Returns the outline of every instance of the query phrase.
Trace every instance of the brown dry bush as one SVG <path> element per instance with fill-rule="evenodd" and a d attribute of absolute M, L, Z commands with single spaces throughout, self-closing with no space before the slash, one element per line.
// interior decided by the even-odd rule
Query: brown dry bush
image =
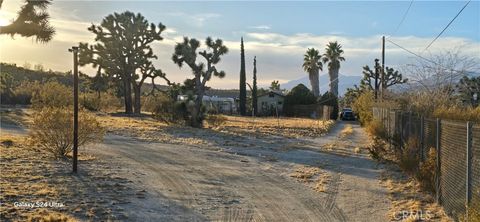
<path fill-rule="evenodd" d="M 103 92 L 99 94 L 97 93 L 86 93 L 81 96 L 80 99 L 79 103 L 86 109 L 91 111 L 95 111 L 114 112 L 122 108 L 122 104 L 121 99 L 107 92 Z"/>
<path fill-rule="evenodd" d="M 438 118 L 454 120 L 469 121 L 471 121 L 480 122 L 480 107 L 472 108 L 473 107 L 463 108 L 453 106 L 451 107 L 442 107 L 435 109 L 433 113 L 433 117 Z"/>
<path fill-rule="evenodd" d="M 480 201 L 476 201 L 476 202 L 469 204 L 471 205 L 467 208 L 467 212 L 465 215 L 461 215 L 459 218 L 459 221 L 464 222 L 480 222 Z"/>
<path fill-rule="evenodd" d="M 424 162 L 420 163 L 419 170 L 417 177 L 423 189 L 431 192 L 435 192 L 435 178 L 436 156 L 436 151 L 433 147 L 429 149 L 429 151 L 427 157 Z"/>
<path fill-rule="evenodd" d="M 30 133 L 33 142 L 37 143 L 37 144 L 53 154 L 55 158 L 63 157 L 71 151 L 73 146 L 73 109 L 69 108 L 43 108 L 35 113 L 34 115 Z M 79 111 L 79 117 L 78 142 L 79 146 L 103 140 L 105 132 L 98 121 L 96 120 L 95 116 L 84 111 Z"/>
<path fill-rule="evenodd" d="M 225 116 L 221 115 L 217 115 L 211 114 L 206 117 L 206 119 L 205 119 L 209 127 L 213 127 L 216 128 L 222 126 L 226 123 L 227 119 Z"/>
<path fill-rule="evenodd" d="M 367 148 L 371 157 L 376 160 L 382 160 L 384 157 L 386 151 L 385 149 L 385 145 L 384 141 L 376 137 L 374 137 L 372 142 Z"/>
<path fill-rule="evenodd" d="M 167 124 L 183 124 L 187 121 L 188 117 L 187 105 L 186 102 L 181 101 L 177 102 L 168 97 L 157 97 L 154 101 L 150 101 L 150 108 L 153 114 L 153 118 L 161 121 Z"/>
<path fill-rule="evenodd" d="M 387 131 L 380 120 L 373 120 L 367 123 L 366 124 L 366 130 L 371 136 L 378 137 L 382 139 L 388 139 L 388 135 Z"/>
<path fill-rule="evenodd" d="M 73 98 L 72 94 L 73 90 L 71 88 L 54 81 L 52 81 L 44 84 L 40 84 L 38 88 L 33 93 L 31 101 L 33 108 L 37 109 L 41 109 L 45 107 L 65 107 L 73 105 Z"/>
<path fill-rule="evenodd" d="M 398 159 L 400 167 L 407 172 L 412 173 L 417 171 L 419 166 L 420 160 L 418 154 L 418 152 L 419 144 L 416 136 L 413 136 L 409 138 L 405 147 L 399 155 Z"/>
<path fill-rule="evenodd" d="M 358 114 L 360 124 L 363 126 L 365 125 L 373 119 L 372 107 L 373 107 L 375 102 L 373 93 L 371 91 L 367 91 L 360 94 L 360 95 L 355 101 L 352 106 L 353 110 Z"/>

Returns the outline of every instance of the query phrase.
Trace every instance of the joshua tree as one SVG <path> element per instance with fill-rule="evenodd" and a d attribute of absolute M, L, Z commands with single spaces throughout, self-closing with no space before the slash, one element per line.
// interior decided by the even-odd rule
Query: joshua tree
<path fill-rule="evenodd" d="M 342 46 L 335 41 L 336 42 L 330 42 L 327 44 L 326 51 L 323 58 L 323 62 L 326 63 L 328 62 L 328 71 L 330 79 L 330 92 L 334 95 L 338 97 L 338 78 L 339 74 L 340 64 L 341 61 L 345 61 L 345 58 L 341 56 L 343 53 Z"/>
<path fill-rule="evenodd" d="M 80 65 L 92 64 L 96 68 L 102 69 L 108 76 L 122 82 L 123 86 L 125 102 L 125 109 L 126 113 L 132 113 L 132 104 L 135 113 L 140 113 L 141 106 L 140 99 L 141 87 L 146 78 L 152 78 L 152 82 L 155 77 L 160 77 L 166 79 L 165 74 L 160 70 L 153 67 L 150 60 L 158 58 L 153 53 L 150 44 L 155 41 L 159 41 L 163 40 L 161 34 L 166 28 L 161 22 L 157 25 L 150 23 L 140 14 L 137 14 L 128 11 L 121 13 L 117 13 L 111 14 L 104 18 L 102 22 L 99 26 L 93 25 L 87 29 L 96 35 L 95 40 L 97 44 L 91 45 L 84 43 L 80 43 Z M 132 103 L 132 85 L 135 97 L 134 103 Z"/>
<path fill-rule="evenodd" d="M 269 88 L 271 90 L 280 90 L 280 86 L 279 81 L 275 81 L 276 80 L 272 81 L 272 82 Z"/>
<path fill-rule="evenodd" d="M 256 55 L 254 58 L 253 67 L 254 65 L 253 74 L 253 79 L 252 96 L 252 103 L 253 113 L 255 117 L 257 114 L 257 108 L 258 110 L 257 103 L 257 78 L 256 59 Z"/>
<path fill-rule="evenodd" d="M 464 76 L 459 82 L 457 85 L 457 91 L 458 89 L 460 99 L 465 103 L 469 104 L 473 106 L 478 106 L 478 102 L 480 95 L 480 76 L 476 77 L 472 76 L 470 79 L 468 76 Z"/>
<path fill-rule="evenodd" d="M 364 76 L 360 83 L 360 89 L 365 89 L 370 90 L 375 92 L 375 98 L 377 98 L 379 89 L 385 90 L 390 87 L 394 85 L 406 83 L 409 79 L 403 78 L 402 74 L 392 68 L 386 67 L 384 73 L 385 71 L 385 76 L 383 82 L 381 81 L 380 74 L 382 72 L 382 68 L 380 64 L 378 59 L 375 59 L 374 71 L 372 71 L 368 65 L 364 66 L 363 74 Z"/>
<path fill-rule="evenodd" d="M 239 87 L 240 93 L 239 97 L 240 101 L 239 107 L 241 116 L 242 115 L 246 115 L 246 80 L 245 61 L 244 47 L 243 40 L 243 36 L 241 39 L 241 58 L 240 77 L 240 83 Z"/>
<path fill-rule="evenodd" d="M 49 24 L 49 20 L 50 16 L 46 11 L 46 9 L 51 2 L 48 0 L 26 0 L 25 6 L 24 4 L 18 13 L 18 17 L 10 24 L 5 26 L 0 26 L 0 34 L 7 34 L 13 36 L 17 34 L 24 37 L 30 37 L 35 36 L 37 41 L 42 42 L 46 42 L 50 41 L 55 33 L 54 28 Z M 0 0 L 0 9 L 2 5 L 3 1 L 4 0 Z"/>
<path fill-rule="evenodd" d="M 319 92 L 319 71 L 321 71 L 323 67 L 321 59 L 321 54 L 320 56 L 319 51 L 313 48 L 309 48 L 306 52 L 304 56 L 304 59 L 303 68 L 309 75 L 309 79 L 312 87 L 312 91 L 315 97 L 318 97 L 320 93 Z"/>
<path fill-rule="evenodd" d="M 217 71 L 216 64 L 220 63 L 220 57 L 228 52 L 228 48 L 224 46 L 221 38 L 214 41 L 208 36 L 205 42 L 207 49 L 196 53 L 201 43 L 195 39 L 189 39 L 188 37 L 184 37 L 184 41 L 182 43 L 178 43 L 175 47 L 175 51 L 172 57 L 173 62 L 181 68 L 184 63 L 192 69 L 195 83 L 194 88 L 195 93 L 194 106 L 191 111 L 190 124 L 193 127 L 202 127 L 203 119 L 203 115 L 201 112 L 202 101 L 205 91 L 205 86 L 212 76 L 216 76 L 222 79 L 225 75 L 225 71 Z M 206 64 L 202 62 L 197 62 L 197 54 L 201 56 L 206 60 Z"/>

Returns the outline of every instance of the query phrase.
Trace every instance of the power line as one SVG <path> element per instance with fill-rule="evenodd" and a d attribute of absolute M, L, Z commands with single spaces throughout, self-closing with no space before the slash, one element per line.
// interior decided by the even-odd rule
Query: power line
<path fill-rule="evenodd" d="M 388 39 L 385 39 L 389 42 L 393 44 L 399 48 L 404 50 L 409 53 L 418 57 L 424 60 L 434 64 L 443 68 L 446 69 L 457 72 L 461 73 L 465 73 L 470 71 L 465 70 L 461 71 L 450 68 L 445 67 L 442 65 L 430 59 L 424 57 L 415 53 L 410 50 L 409 50 L 394 42 Z"/>
<path fill-rule="evenodd" d="M 418 53 L 415 53 L 410 50 L 409 50 L 394 42 L 389 39 L 385 39 L 389 42 L 393 44 L 399 48 L 400 48 L 411 54 L 423 59 L 429 62 L 436 64 L 437 63 L 432 60 L 426 58 L 422 56 L 417 54 Z"/>
<path fill-rule="evenodd" d="M 457 14 L 447 25 L 435 38 L 424 50 L 424 51 L 428 49 L 444 32 L 452 23 L 461 13 L 471 1 L 472 0 L 469 0 Z"/>
<path fill-rule="evenodd" d="M 395 34 L 396 34 L 400 27 L 403 23 L 405 19 L 406 18 L 409 11 L 412 5 L 414 0 L 413 0 L 411 1 L 410 2 L 410 3 L 406 11 L 403 16 L 402 20 L 400 22 L 397 26 L 395 30 L 392 35 Z"/>

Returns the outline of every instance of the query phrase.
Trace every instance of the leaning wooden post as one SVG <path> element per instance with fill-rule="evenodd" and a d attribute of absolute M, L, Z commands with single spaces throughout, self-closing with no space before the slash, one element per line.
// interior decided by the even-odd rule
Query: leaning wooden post
<path fill-rule="evenodd" d="M 73 133 L 73 157 L 72 155 L 73 163 L 73 173 L 77 173 L 78 151 L 78 47 L 75 47 L 75 46 L 68 50 L 73 53 L 73 60 L 74 68 L 73 66 L 74 87 L 74 114 Z"/>

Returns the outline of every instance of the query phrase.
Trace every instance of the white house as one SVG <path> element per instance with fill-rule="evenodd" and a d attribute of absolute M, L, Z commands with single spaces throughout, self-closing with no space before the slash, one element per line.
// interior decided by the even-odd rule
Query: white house
<path fill-rule="evenodd" d="M 207 107 L 207 110 L 215 111 L 219 113 L 231 114 L 236 113 L 236 107 L 234 98 L 223 97 L 211 96 L 203 96 L 202 100 L 203 104 Z M 188 95 L 180 95 L 176 98 L 180 101 L 185 101 L 188 99 Z"/>
<path fill-rule="evenodd" d="M 258 109 L 259 109 L 257 113 L 260 115 L 267 116 L 273 116 L 278 114 L 279 115 L 283 114 L 283 108 L 285 96 L 279 91 L 269 91 L 263 94 L 262 94 L 257 97 L 257 105 Z"/>

